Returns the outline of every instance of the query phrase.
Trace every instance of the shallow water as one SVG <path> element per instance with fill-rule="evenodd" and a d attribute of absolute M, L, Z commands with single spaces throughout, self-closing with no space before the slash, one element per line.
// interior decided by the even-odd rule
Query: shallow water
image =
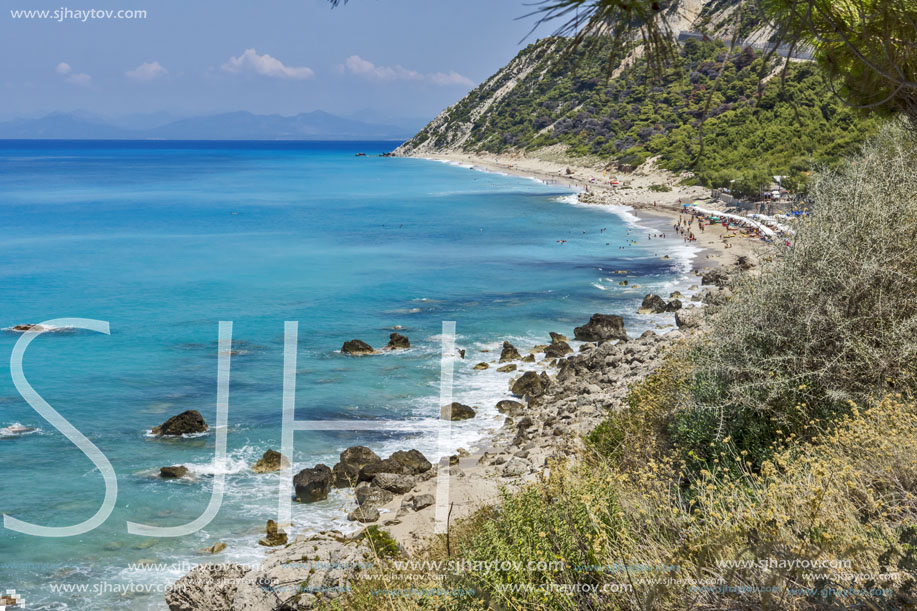
<path fill-rule="evenodd" d="M 161 588 L 198 561 L 258 561 L 257 535 L 276 511 L 277 475 L 254 475 L 248 467 L 268 448 L 280 448 L 283 321 L 299 321 L 297 419 L 396 419 L 404 426 L 380 432 L 297 432 L 295 468 L 334 463 L 342 448 L 365 444 L 381 454 L 414 446 L 435 460 L 438 438 L 417 433 L 414 422 L 438 415 L 440 333 L 445 320 L 457 322 L 458 346 L 469 351 L 456 367 L 455 400 L 482 407 L 477 419 L 457 424 L 451 448 L 469 447 L 499 420 L 493 404 L 507 395 L 508 374 L 472 372 L 475 362 L 492 359 L 505 339 L 524 352 L 556 330 L 569 335 L 594 312 L 621 313 L 633 334 L 670 318 L 633 315 L 644 294 L 681 289 L 692 252 L 675 240 L 651 240 L 625 211 L 575 205 L 563 188 L 416 159 L 354 157 L 355 151 L 380 152 L 393 148 L 392 143 L 117 143 L 0 142 L 0 328 L 70 316 L 109 321 L 112 334 L 62 330 L 37 337 L 25 355 L 25 374 L 36 390 L 105 453 L 118 474 L 119 502 L 106 524 L 89 534 L 65 539 L 42 539 L 0 529 L 0 584 L 24 593 L 30 608 L 163 608 Z M 90 461 L 20 398 L 9 375 L 9 356 L 19 334 L 0 332 L 0 511 L 42 525 L 71 525 L 92 516 L 101 502 L 105 486 Z M 227 460 L 214 464 L 214 435 L 166 441 L 148 436 L 149 428 L 186 409 L 198 409 L 212 425 L 215 417 L 218 322 L 234 322 Z M 177 539 L 148 539 L 126 534 L 125 521 L 171 526 L 193 520 L 204 510 L 217 472 L 227 474 L 227 493 L 218 517 L 200 533 Z M 325 502 L 294 507 L 296 531 L 353 527 L 343 519 L 349 498 L 338 490 Z M 381 348 L 396 324 L 411 338 L 412 350 L 350 359 L 338 353 L 343 341 L 357 337 Z M 188 465 L 192 478 L 167 482 L 154 477 L 160 466 Z M 230 544 L 217 558 L 195 552 L 220 540 Z M 163 563 L 156 570 L 130 570 L 136 562 Z M 154 589 L 151 593 L 118 591 L 127 584 Z M 56 583 L 85 592 L 53 592 Z"/>

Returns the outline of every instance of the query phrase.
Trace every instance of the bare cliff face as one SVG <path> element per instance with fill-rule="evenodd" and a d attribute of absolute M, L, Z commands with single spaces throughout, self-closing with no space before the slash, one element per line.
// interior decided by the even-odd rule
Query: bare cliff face
<path fill-rule="evenodd" d="M 526 47 L 507 65 L 477 87 L 464 98 L 445 110 L 413 138 L 396 149 L 395 154 L 405 156 L 421 156 L 427 153 L 446 151 L 462 150 L 471 135 L 472 131 L 484 115 L 494 110 L 503 100 L 512 95 L 519 84 L 533 77 L 539 77 L 537 70 L 544 71 L 548 60 L 566 46 L 566 42 L 559 38 L 547 38 Z"/>

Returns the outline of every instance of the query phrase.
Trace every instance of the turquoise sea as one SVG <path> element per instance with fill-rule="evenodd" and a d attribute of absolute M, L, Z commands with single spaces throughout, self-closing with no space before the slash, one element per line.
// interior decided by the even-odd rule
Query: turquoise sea
<path fill-rule="evenodd" d="M 0 587 L 23 593 L 30 609 L 164 608 L 160 589 L 182 575 L 194 562 L 256 562 L 263 552 L 255 543 L 267 520 L 276 514 L 277 476 L 252 474 L 249 466 L 280 441 L 284 321 L 299 321 L 297 419 L 395 419 L 404 428 L 379 432 L 297 432 L 294 469 L 334 462 L 342 449 L 361 443 L 381 454 L 416 447 L 435 461 L 438 441 L 417 433 L 415 423 L 438 416 L 440 335 L 443 321 L 456 321 L 458 347 L 468 351 L 456 368 L 454 399 L 482 408 L 476 419 L 458 424 L 451 448 L 468 447 L 501 421 L 493 405 L 507 395 L 508 374 L 471 371 L 506 339 L 525 353 L 555 330 L 569 335 L 595 312 L 623 314 L 632 335 L 672 319 L 633 314 L 645 294 L 685 288 L 692 253 L 677 240 L 645 239 L 653 231 L 623 210 L 575 205 L 569 188 L 425 160 L 375 157 L 395 143 L 103 142 L 0 142 L 0 328 L 64 317 L 108 320 L 112 334 L 62 330 L 37 337 L 26 353 L 24 372 L 36 391 L 105 453 L 118 475 L 119 495 L 113 515 L 96 531 L 71 538 L 38 538 L 0 529 Z M 25 521 L 58 526 L 81 522 L 96 512 L 104 493 L 103 479 L 86 456 L 36 413 L 18 394 L 10 377 L 9 358 L 19 333 L 0 331 L 0 511 Z M 212 426 L 215 420 L 218 321 L 234 322 L 227 460 L 214 462 L 214 435 L 166 440 L 150 437 L 150 428 L 187 409 L 198 409 Z M 201 532 L 177 539 L 151 539 L 127 534 L 126 520 L 171 527 L 197 518 L 209 500 L 214 473 L 227 474 L 227 494 L 217 518 Z M 338 490 L 325 502 L 294 507 L 295 532 L 329 528 L 354 529 L 345 519 L 348 495 Z M 341 356 L 341 343 L 355 337 L 381 348 L 396 325 L 412 340 L 412 350 L 362 358 Z M 194 477 L 175 482 L 155 478 L 160 466 L 186 464 Z M 196 553 L 219 540 L 229 543 L 228 551 L 215 557 Z M 134 571 L 131 563 L 162 563 L 158 570 Z M 18 424 L 38 430 L 23 434 L 8 427 Z"/>

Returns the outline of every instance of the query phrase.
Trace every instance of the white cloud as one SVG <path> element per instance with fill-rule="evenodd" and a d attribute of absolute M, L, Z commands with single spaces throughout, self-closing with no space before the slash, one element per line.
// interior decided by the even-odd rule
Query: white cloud
<path fill-rule="evenodd" d="M 468 86 L 473 86 L 474 82 L 470 79 L 454 71 L 447 73 L 438 72 L 429 75 L 429 79 L 435 84 L 443 86 L 459 85 Z"/>
<path fill-rule="evenodd" d="M 423 75 L 418 72 L 407 69 L 399 65 L 391 66 L 378 66 L 369 61 L 364 59 L 357 55 L 352 55 L 345 61 L 344 68 L 351 73 L 357 75 L 379 80 L 423 80 Z"/>
<path fill-rule="evenodd" d="M 314 71 L 308 67 L 293 67 L 284 65 L 281 61 L 267 54 L 259 55 L 255 49 L 248 49 L 238 57 L 232 57 L 220 67 L 223 71 L 234 74 L 239 74 L 247 72 L 252 72 L 269 77 L 291 79 L 307 79 L 314 76 Z"/>
<path fill-rule="evenodd" d="M 148 82 L 167 75 L 168 71 L 158 62 L 147 62 L 140 65 L 135 69 L 127 71 L 125 75 L 130 79 L 141 82 Z"/>
<path fill-rule="evenodd" d="M 87 87 L 91 85 L 91 76 L 84 73 L 74 73 L 72 68 L 67 62 L 60 62 L 55 68 L 55 72 L 60 75 L 67 77 L 63 80 L 68 83 L 74 85 Z"/>
<path fill-rule="evenodd" d="M 87 74 L 83 73 L 75 73 L 69 75 L 65 80 L 69 83 L 74 85 L 87 87 L 91 85 L 91 76 Z"/>
<path fill-rule="evenodd" d="M 454 71 L 447 73 L 440 72 L 425 74 L 404 67 L 400 65 L 386 66 L 379 66 L 357 55 L 352 55 L 346 59 L 343 65 L 339 69 L 361 77 L 382 81 L 406 80 L 427 82 L 441 86 L 462 85 L 469 86 L 474 85 L 473 81 Z"/>

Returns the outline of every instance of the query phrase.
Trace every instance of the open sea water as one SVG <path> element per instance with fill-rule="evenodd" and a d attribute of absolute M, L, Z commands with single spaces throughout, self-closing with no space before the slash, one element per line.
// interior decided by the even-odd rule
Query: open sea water
<path fill-rule="evenodd" d="M 99 529 L 72 538 L 39 538 L 0 528 L 0 589 L 16 588 L 32 609 L 164 609 L 162 590 L 198 562 L 257 562 L 265 551 L 256 544 L 267 519 L 276 517 L 278 475 L 255 475 L 249 467 L 268 449 L 280 447 L 284 321 L 299 321 L 296 419 L 386 419 L 404 422 L 392 431 L 297 432 L 293 471 L 322 462 L 332 467 L 345 447 L 365 444 L 384 457 L 394 450 L 417 448 L 435 462 L 439 438 L 417 432 L 416 422 L 438 418 L 442 321 L 456 321 L 458 346 L 468 354 L 456 363 L 454 399 L 481 408 L 476 419 L 456 424 L 450 450 L 470 448 L 503 422 L 493 405 L 508 395 L 509 374 L 472 371 L 474 363 L 496 359 L 505 339 L 525 353 L 555 330 L 569 336 L 595 312 L 622 314 L 632 335 L 673 321 L 671 317 L 634 314 L 645 293 L 686 289 L 693 251 L 678 240 L 646 239 L 650 229 L 622 208 L 579 206 L 568 188 L 433 161 L 372 156 L 395 147 L 393 143 L 111 142 L 0 141 L 0 328 L 70 316 L 109 321 L 111 334 L 64 330 L 39 336 L 25 352 L 24 373 L 34 389 L 105 454 L 117 473 L 119 492 L 115 511 Z M 12 383 L 9 358 L 20 334 L 0 331 L 0 512 L 40 525 L 61 526 L 82 522 L 96 512 L 104 496 L 103 478 L 87 457 L 25 402 Z M 227 459 L 214 461 L 218 321 L 234 321 Z M 172 527 L 195 519 L 206 508 L 216 473 L 226 473 L 226 494 L 219 514 L 204 530 L 186 537 L 157 539 L 128 535 L 125 521 Z M 351 501 L 346 491 L 334 491 L 326 502 L 294 506 L 294 534 L 332 528 L 355 530 L 345 517 Z M 150 428 L 187 409 L 197 409 L 211 425 L 211 432 L 194 438 L 160 439 L 149 436 Z M 411 339 L 412 349 L 356 359 L 339 353 L 343 342 L 356 337 L 381 348 L 396 325 Z M 168 482 L 157 477 L 160 466 L 186 464 L 193 477 Z M 222 540 L 230 546 L 214 557 L 197 551 Z M 135 570 L 135 563 L 157 563 L 155 570 Z"/>

